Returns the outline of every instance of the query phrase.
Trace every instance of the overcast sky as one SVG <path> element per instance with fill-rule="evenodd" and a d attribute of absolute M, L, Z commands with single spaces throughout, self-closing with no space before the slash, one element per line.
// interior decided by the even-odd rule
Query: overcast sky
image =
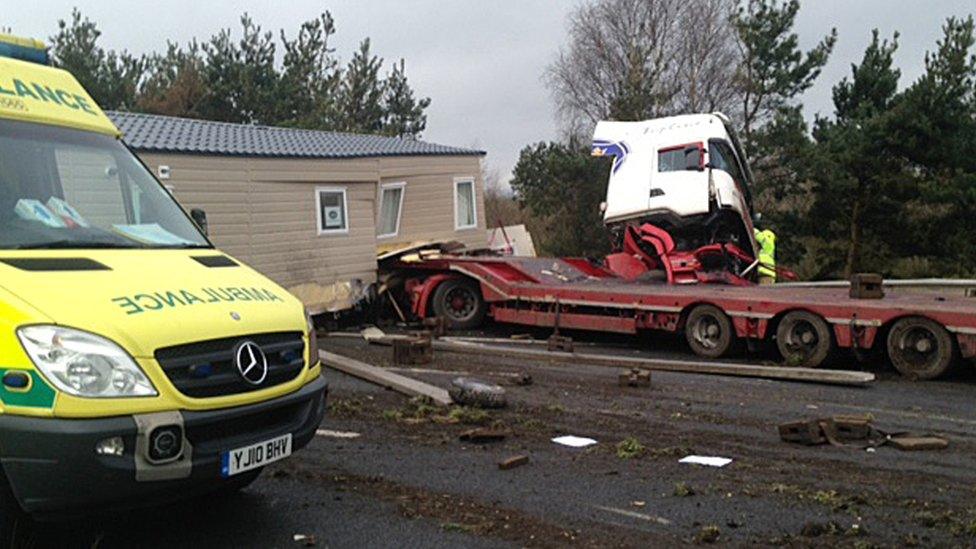
<path fill-rule="evenodd" d="M 302 22 L 328 9 L 335 17 L 337 32 L 333 43 L 341 59 L 346 61 L 363 37 L 371 37 L 375 53 L 388 60 L 405 58 L 410 83 L 419 93 L 432 98 L 424 140 L 486 149 L 488 166 L 507 180 L 521 148 L 529 143 L 558 136 L 551 98 L 540 76 L 564 43 L 566 18 L 580 0 L 342 0 L 327 2 L 310 0 L 268 1 L 172 0 L 151 3 L 110 1 L 34 0 L 29 8 L 0 12 L 0 27 L 10 27 L 14 33 L 45 39 L 55 33 L 58 19 L 67 19 L 75 4 L 103 30 L 102 47 L 141 53 L 163 50 L 167 40 L 184 43 L 195 37 L 205 40 L 221 28 L 230 28 L 239 36 L 239 15 L 246 10 L 267 30 L 285 29 L 292 36 Z M 834 54 L 819 80 L 803 99 L 808 115 L 831 113 L 831 86 L 850 72 L 850 64 L 859 60 L 875 26 L 887 37 L 897 30 L 901 34 L 896 63 L 902 70 L 902 86 L 921 75 L 925 51 L 933 49 L 948 15 L 963 16 L 976 11 L 974 0 L 803 0 L 796 28 L 803 46 L 810 47 L 834 26 L 840 35 Z"/>

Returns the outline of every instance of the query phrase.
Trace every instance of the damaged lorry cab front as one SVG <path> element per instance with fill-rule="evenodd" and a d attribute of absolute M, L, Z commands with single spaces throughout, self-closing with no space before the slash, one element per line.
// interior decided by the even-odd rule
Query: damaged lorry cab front
<path fill-rule="evenodd" d="M 683 249 L 694 248 L 718 242 L 730 242 L 756 255 L 758 251 L 753 234 L 750 186 L 752 177 L 739 144 L 727 118 L 719 113 L 686 115 L 634 122 L 600 121 L 594 131 L 592 155 L 612 158 L 603 221 L 611 227 L 648 222 L 669 232 Z"/>
<path fill-rule="evenodd" d="M 0 491 L 1 522 L 19 511 L 48 516 L 154 503 L 225 487 L 241 487 L 254 480 L 265 465 L 286 457 L 309 442 L 325 411 L 326 382 L 322 380 L 313 329 L 299 301 L 265 277 L 217 249 L 122 142 L 118 130 L 70 74 L 42 64 L 45 52 L 30 42 L 0 36 L 0 229 L 0 481 L 10 487 Z"/>

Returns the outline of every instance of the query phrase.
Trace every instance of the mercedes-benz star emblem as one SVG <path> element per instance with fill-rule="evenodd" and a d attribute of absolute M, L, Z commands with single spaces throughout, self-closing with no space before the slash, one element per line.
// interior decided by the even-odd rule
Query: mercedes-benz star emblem
<path fill-rule="evenodd" d="M 263 383 L 268 373 L 268 366 L 267 359 L 264 353 L 258 345 L 252 341 L 244 341 L 239 343 L 235 350 L 235 364 L 242 378 L 248 383 L 254 385 L 259 385 Z"/>

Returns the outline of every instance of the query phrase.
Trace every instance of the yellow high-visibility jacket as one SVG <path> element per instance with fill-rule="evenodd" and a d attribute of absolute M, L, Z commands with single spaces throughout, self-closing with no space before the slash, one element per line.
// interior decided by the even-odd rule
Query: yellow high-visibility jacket
<path fill-rule="evenodd" d="M 760 263 L 758 268 L 760 277 L 769 277 L 775 279 L 776 275 L 775 267 L 776 263 L 775 256 L 775 246 L 776 236 L 774 232 L 768 229 L 764 230 L 754 229 L 755 233 L 755 237 L 760 247 L 759 258 Z"/>

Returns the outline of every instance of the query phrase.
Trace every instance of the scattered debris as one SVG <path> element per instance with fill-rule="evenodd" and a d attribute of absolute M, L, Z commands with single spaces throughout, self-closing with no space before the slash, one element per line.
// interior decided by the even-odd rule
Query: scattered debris
<path fill-rule="evenodd" d="M 580 437 L 572 435 L 565 435 L 550 439 L 555 443 L 576 448 L 581 448 L 597 444 L 597 441 L 593 439 L 585 437 Z"/>
<path fill-rule="evenodd" d="M 632 459 L 642 456 L 646 450 L 645 446 L 639 442 L 635 437 L 628 437 L 616 445 L 616 450 L 618 458 L 625 459 Z"/>
<path fill-rule="evenodd" d="M 447 327 L 446 318 L 441 316 L 434 317 L 423 318 L 423 327 L 429 332 L 431 336 L 436 338 L 445 336 L 447 332 Z"/>
<path fill-rule="evenodd" d="M 435 403 L 444 407 L 454 403 L 446 390 L 353 359 L 325 351 L 320 349 L 319 354 L 322 363 L 339 371 L 396 391 L 411 396 L 421 396 L 429 398 Z"/>
<path fill-rule="evenodd" d="M 671 521 L 662 517 L 647 514 L 625 509 L 621 509 L 613 507 L 594 505 L 595 508 L 603 511 L 612 513 L 649 522 L 654 522 L 658 524 L 666 526 L 671 524 Z"/>
<path fill-rule="evenodd" d="M 897 436 L 887 439 L 889 444 L 900 450 L 907 451 L 936 450 L 948 448 L 948 440 L 940 437 L 924 436 L 919 437 L 913 436 Z"/>
<path fill-rule="evenodd" d="M 574 349 L 573 339 L 567 336 L 563 336 L 556 334 L 552 334 L 547 341 L 547 347 L 549 352 L 565 352 L 572 353 Z"/>
<path fill-rule="evenodd" d="M 380 340 L 387 337 L 384 331 L 374 326 L 370 326 L 361 330 L 360 335 L 361 333 L 362 338 L 369 342 L 376 340 Z"/>
<path fill-rule="evenodd" d="M 632 506 L 637 507 L 644 507 L 646 506 L 646 502 L 641 500 L 631 501 Z"/>
<path fill-rule="evenodd" d="M 511 469 L 527 464 L 529 461 L 529 457 L 526 455 L 517 455 L 508 458 L 498 463 L 499 470 L 507 470 Z"/>
<path fill-rule="evenodd" d="M 624 387 L 651 387 L 651 373 L 649 370 L 645 370 L 638 368 L 630 368 L 632 369 L 622 371 L 619 375 L 618 380 L 619 386 Z"/>
<path fill-rule="evenodd" d="M 296 534 L 292 536 L 294 541 L 301 544 L 306 547 L 311 547 L 316 545 L 317 543 L 316 537 L 314 535 Z"/>
<path fill-rule="evenodd" d="M 731 458 L 708 456 L 689 455 L 679 460 L 679 463 L 702 465 L 716 467 L 724 467 L 733 461 Z"/>
<path fill-rule="evenodd" d="M 691 486 L 684 482 L 676 482 L 674 488 L 673 495 L 677 497 L 689 497 L 695 495 L 695 490 Z"/>
<path fill-rule="evenodd" d="M 429 364 L 433 359 L 433 349 L 431 345 L 431 338 L 422 335 L 414 337 L 393 340 L 393 363 L 399 365 L 418 365 Z"/>
<path fill-rule="evenodd" d="M 873 420 L 872 415 L 838 415 L 829 417 L 781 424 L 778 429 L 782 441 L 811 445 L 823 444 L 828 442 L 835 445 L 841 445 L 845 442 L 869 439 L 874 432 L 871 424 Z M 884 436 L 879 437 L 879 443 Z"/>
<path fill-rule="evenodd" d="M 491 416 L 484 410 L 476 408 L 464 406 L 456 406 L 451 409 L 447 417 L 450 422 L 468 425 L 486 425 L 491 422 Z"/>
<path fill-rule="evenodd" d="M 813 521 L 809 521 L 804 524 L 800 532 L 801 536 L 810 538 L 817 537 L 824 535 L 834 535 L 841 532 L 841 527 L 834 522 L 828 522 L 824 523 Z"/>
<path fill-rule="evenodd" d="M 321 436 L 334 438 L 347 439 L 358 438 L 362 434 L 355 432 L 338 431 L 326 429 L 319 429 L 315 432 L 317 436 Z"/>
<path fill-rule="evenodd" d="M 782 441 L 810 445 L 819 445 L 828 443 L 834 446 L 852 446 L 872 451 L 877 447 L 889 444 L 901 450 L 928 450 L 943 449 L 948 446 L 948 439 L 929 435 L 917 435 L 905 433 L 887 433 L 876 428 L 872 424 L 874 418 L 870 415 L 839 415 L 816 419 L 790 422 L 779 425 L 778 430 Z"/>
<path fill-rule="evenodd" d="M 520 372 L 518 373 L 514 373 L 507 376 L 508 381 L 512 384 L 518 386 L 527 386 L 532 385 L 534 381 L 532 376 L 525 372 Z"/>
<path fill-rule="evenodd" d="M 714 525 L 707 525 L 702 527 L 699 533 L 695 537 L 695 543 L 711 544 L 717 542 L 720 537 L 720 529 Z"/>
<path fill-rule="evenodd" d="M 505 439 L 509 432 L 503 430 L 487 428 L 475 428 L 464 431 L 460 434 L 459 439 L 466 442 L 480 443 L 497 442 Z"/>
<path fill-rule="evenodd" d="M 500 386 L 471 378 L 459 377 L 452 381 L 451 387 L 448 391 L 454 402 L 462 405 L 486 408 L 504 408 L 507 404 L 505 390 Z"/>

